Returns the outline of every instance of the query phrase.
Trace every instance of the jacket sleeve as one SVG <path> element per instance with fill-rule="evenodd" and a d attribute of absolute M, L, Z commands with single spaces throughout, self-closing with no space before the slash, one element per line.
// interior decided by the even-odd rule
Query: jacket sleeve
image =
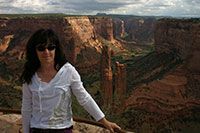
<path fill-rule="evenodd" d="M 24 133 L 29 133 L 30 127 L 31 114 L 32 110 L 32 94 L 30 89 L 26 83 L 24 84 L 23 85 L 23 91 L 22 106 L 21 110 L 22 114 L 22 118 L 23 130 Z"/>
<path fill-rule="evenodd" d="M 78 100 L 79 104 L 83 106 L 86 111 L 91 115 L 92 115 L 95 120 L 98 121 L 104 117 L 105 117 L 104 113 L 101 110 L 89 93 L 87 92 L 83 86 L 83 84 L 81 80 L 80 76 L 74 67 L 73 66 L 71 73 L 72 78 L 71 81 L 71 88 L 74 95 L 75 95 L 77 100 Z"/>

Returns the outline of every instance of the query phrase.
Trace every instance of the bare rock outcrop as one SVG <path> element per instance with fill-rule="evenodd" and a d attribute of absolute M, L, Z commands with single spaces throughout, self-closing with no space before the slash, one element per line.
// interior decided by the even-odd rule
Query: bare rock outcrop
<path fill-rule="evenodd" d="M 126 66 L 125 64 L 121 64 L 118 62 L 115 63 L 114 81 L 114 93 L 113 112 L 115 113 L 119 113 L 124 112 L 125 108 L 125 104 L 124 104 L 126 100 L 127 83 L 127 75 Z M 120 105 L 120 109 L 119 107 Z"/>
<path fill-rule="evenodd" d="M 114 28 L 115 33 L 114 36 L 123 37 L 128 40 L 132 40 L 138 42 L 148 41 L 149 42 L 154 42 L 154 37 L 155 25 L 157 20 L 155 18 L 151 18 L 135 17 L 121 17 L 120 19 L 116 18 L 113 18 L 114 26 L 115 30 Z"/>
<path fill-rule="evenodd" d="M 175 106 L 175 103 L 179 104 L 182 103 L 195 103 L 190 107 L 197 106 L 198 108 L 200 100 L 198 96 L 200 93 L 197 88 L 199 87 L 198 84 L 200 81 L 199 76 L 200 78 L 200 65 L 198 61 L 200 48 L 198 44 L 200 43 L 200 34 L 199 30 L 200 26 L 199 19 L 162 19 L 158 21 L 156 28 L 155 41 L 156 51 L 159 53 L 168 53 L 176 49 L 176 56 L 174 60 L 177 58 L 181 59 L 183 63 L 171 70 L 162 78 L 137 87 L 140 90 L 146 90 L 146 92 L 139 91 L 136 93 L 141 93 L 143 96 L 143 100 L 145 99 L 144 97 L 149 97 L 147 101 L 149 101 L 150 96 L 154 101 L 156 98 L 156 94 L 158 93 L 158 99 L 162 99 L 166 102 L 155 102 L 157 103 L 166 103 L 166 109 L 164 109 L 159 113 L 164 113 L 169 112 L 167 107 L 168 105 L 170 111 L 182 109 L 178 106 Z M 157 73 L 172 62 L 170 63 L 158 68 L 151 72 L 145 75 L 146 77 L 150 77 L 154 74 Z M 138 98 L 140 94 L 134 94 L 134 99 L 138 99 L 135 101 L 139 102 Z M 182 108 L 186 108 L 190 105 L 185 104 L 181 104 Z M 173 106 L 174 108 L 170 109 L 170 101 L 174 103 Z M 129 107 L 131 101 L 136 105 L 131 98 L 128 104 Z M 132 92 L 134 93 L 138 90 L 136 89 Z M 188 87 L 191 89 L 189 93 Z M 154 90 L 159 92 L 154 92 Z M 153 111 L 158 111 L 157 109 Z M 136 76 L 134 72 L 135 78 Z M 190 97 L 186 96 L 190 95 Z M 160 104 L 160 108 L 162 107 Z"/>
<path fill-rule="evenodd" d="M 21 115 L 15 114 L 11 114 L 3 115 L 4 114 L 0 115 L 0 132 L 3 133 L 21 133 L 22 131 L 22 126 L 21 122 L 20 118 L 21 120 Z"/>
<path fill-rule="evenodd" d="M 3 114 L 1 115 L 0 116 L 0 132 L 3 133 L 23 133 L 22 126 L 22 124 L 21 115 L 17 114 Z M 73 133 L 95 133 L 93 132 L 98 133 L 109 133 L 109 131 L 107 129 L 97 126 L 85 123 L 78 122 L 74 121 L 73 124 Z"/>
<path fill-rule="evenodd" d="M 2 38 L 4 39 L 0 39 L 0 54 L 4 52 L 8 47 L 11 40 L 14 36 L 15 35 L 7 35 Z"/>
<path fill-rule="evenodd" d="M 54 30 L 58 35 L 62 44 L 64 45 L 64 49 L 68 58 L 70 62 L 83 65 L 83 67 L 88 66 L 92 66 L 99 63 L 98 56 L 91 59 L 86 60 L 85 58 L 81 58 L 77 63 L 77 56 L 83 53 L 81 51 L 87 51 L 86 54 L 91 54 L 91 52 L 101 53 L 102 46 L 101 42 L 97 39 L 97 35 L 102 36 L 109 41 L 113 41 L 113 34 L 112 19 L 105 17 L 106 18 L 101 18 L 82 16 L 77 17 L 53 18 L 36 18 L 32 17 L 24 18 L 0 18 L 0 27 L 1 25 L 0 32 L 1 36 L 0 41 L 0 51 L 1 53 L 5 51 L 7 55 L 18 59 L 22 55 L 21 51 L 24 51 L 27 42 L 29 37 L 31 36 L 33 32 L 41 28 L 50 28 Z M 88 49 L 90 50 L 88 53 Z"/>
<path fill-rule="evenodd" d="M 73 55 L 73 62 L 77 64 L 79 68 L 80 67 L 93 66 L 94 64 L 98 64 L 99 61 L 97 57 L 93 59 L 88 59 L 82 58 L 77 60 L 77 56 L 83 54 L 82 52 L 87 50 L 87 53 L 83 53 L 86 54 L 91 52 L 93 51 L 88 51 L 87 49 L 92 49 L 96 52 L 101 54 L 101 50 L 102 46 L 101 42 L 96 39 L 96 31 L 94 27 L 91 23 L 88 17 L 84 16 L 82 17 L 67 17 L 66 16 L 65 21 L 67 24 L 64 36 L 66 41 L 69 42 L 66 44 L 71 46 L 66 46 L 66 49 L 71 48 L 72 48 L 73 53 L 70 55 Z"/>
<path fill-rule="evenodd" d="M 113 39 L 113 26 L 112 19 L 108 17 L 90 17 L 90 22 L 91 20 L 92 25 L 94 25 L 94 27 L 98 35 L 100 35 L 107 40 L 111 41 L 112 43 Z"/>
<path fill-rule="evenodd" d="M 126 96 L 126 92 L 127 78 L 126 66 L 125 64 L 121 64 L 118 62 L 116 62 L 115 65 L 115 72 L 114 76 L 115 80 L 115 86 L 114 90 L 115 94 L 122 96 Z"/>
<path fill-rule="evenodd" d="M 111 68 L 111 49 L 109 47 L 105 46 L 104 48 L 103 46 L 101 59 L 100 66 L 100 88 L 104 93 L 104 103 L 106 103 L 106 105 L 112 100 L 113 92 L 113 86 L 112 79 L 113 81 L 113 76 Z"/>
<path fill-rule="evenodd" d="M 200 64 L 198 60 L 199 60 L 200 48 L 200 44 L 199 46 L 200 40 L 200 20 L 198 19 L 162 19 L 157 22 L 157 27 L 155 33 L 155 47 L 156 51 L 161 52 L 165 52 L 169 51 L 173 49 L 178 49 L 177 53 L 180 58 L 184 60 L 185 60 L 186 69 L 189 69 L 191 72 L 196 73 L 200 73 Z"/>
<path fill-rule="evenodd" d="M 100 87 L 103 92 L 104 96 L 104 104 L 107 105 L 111 103 L 113 99 L 113 97 L 115 97 L 114 101 L 121 104 L 125 101 L 126 93 L 127 77 L 126 66 L 125 64 L 121 64 L 118 62 L 116 62 L 115 66 L 115 70 L 114 75 L 112 74 L 111 63 L 111 50 L 109 47 L 105 46 L 104 46 L 102 50 L 102 53 L 100 67 Z M 113 78 L 114 80 L 114 87 L 113 84 Z"/>
<path fill-rule="evenodd" d="M 123 37 L 125 34 L 125 29 L 124 20 L 117 19 L 113 19 L 113 32 L 114 38 L 119 37 Z"/>
<path fill-rule="evenodd" d="M 200 108 L 200 97 L 199 99 L 200 92 L 199 88 L 200 78 L 200 70 L 199 57 L 200 49 L 199 45 L 200 41 L 200 19 L 162 19 L 158 21 L 156 26 L 155 37 L 155 47 L 157 53 L 171 53 L 175 55 L 173 59 L 163 66 L 158 67 L 145 75 L 141 77 L 145 83 L 141 83 L 135 86 L 135 88 L 131 91 L 131 95 L 126 102 L 126 107 L 129 108 L 139 109 L 144 115 L 137 114 L 139 117 L 135 119 L 134 123 L 141 123 L 142 121 L 146 121 L 146 125 L 142 124 L 134 124 L 134 127 L 138 127 L 138 131 L 148 125 L 153 128 L 150 130 L 155 131 L 163 130 L 174 131 L 178 131 L 176 123 L 182 123 L 179 121 L 185 121 L 178 127 L 180 132 L 183 128 L 193 130 L 192 126 L 194 125 L 186 120 L 189 119 L 195 123 L 199 126 L 198 121 L 200 119 L 198 111 Z M 147 83 L 147 79 L 150 79 L 154 75 L 160 73 L 161 77 L 148 82 Z M 170 67 L 173 62 L 178 60 L 182 60 L 176 66 Z M 164 70 L 169 72 L 162 75 L 161 71 Z M 132 74 L 136 79 L 137 75 L 137 71 Z M 162 123 L 166 123 L 166 127 L 161 127 Z M 168 57 L 165 57 L 166 60 L 170 58 L 170 54 L 168 54 Z M 154 60 L 155 63 L 160 63 L 161 61 Z M 199 130 L 196 125 L 194 129 Z M 198 114 L 196 115 L 190 115 L 192 114 Z M 146 64 L 147 66 L 150 64 Z M 169 128 L 173 127 L 173 129 Z"/>

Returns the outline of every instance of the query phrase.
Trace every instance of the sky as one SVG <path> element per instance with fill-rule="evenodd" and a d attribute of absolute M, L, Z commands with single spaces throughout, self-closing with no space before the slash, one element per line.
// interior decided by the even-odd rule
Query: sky
<path fill-rule="evenodd" d="M 116 14 L 132 15 L 147 16 L 163 16 L 186 17 L 200 17 L 200 0 L 0 0 L 0 14 L 20 14 L 27 13 L 25 14 L 34 13 L 59 13 L 75 15 L 96 15 L 97 13 Z"/>

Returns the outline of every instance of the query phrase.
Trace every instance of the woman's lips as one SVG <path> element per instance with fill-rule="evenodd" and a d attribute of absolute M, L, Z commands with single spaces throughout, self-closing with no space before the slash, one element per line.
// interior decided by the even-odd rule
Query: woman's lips
<path fill-rule="evenodd" d="M 49 56 L 43 56 L 44 59 L 48 59 L 52 57 Z"/>

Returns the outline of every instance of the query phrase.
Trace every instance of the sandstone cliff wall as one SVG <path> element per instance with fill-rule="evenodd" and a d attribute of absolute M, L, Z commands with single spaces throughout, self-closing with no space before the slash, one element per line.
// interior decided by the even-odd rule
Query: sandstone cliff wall
<path fill-rule="evenodd" d="M 126 50 L 121 43 L 114 39 L 118 36 L 122 37 L 126 33 L 130 34 L 130 36 L 135 36 L 135 33 L 137 37 L 130 37 L 130 39 L 135 40 L 140 40 L 146 38 L 142 33 L 148 30 L 148 36 L 152 36 L 152 33 L 154 25 L 153 20 L 148 21 L 146 20 L 138 20 L 134 18 L 130 19 L 113 19 L 108 17 L 78 16 L 80 17 L 53 18 L 43 18 L 45 19 L 33 17 L 25 18 L 0 18 L 0 53 L 7 53 L 7 55 L 11 56 L 16 59 L 20 59 L 22 55 L 29 37 L 31 36 L 33 32 L 40 28 L 51 28 L 57 33 L 60 38 L 61 42 L 64 46 L 64 49 L 68 58 L 70 62 L 77 64 L 78 67 L 84 69 L 98 64 L 99 62 L 101 50 L 103 45 L 101 41 L 102 40 L 98 40 L 98 35 L 111 43 L 112 47 L 115 47 L 120 50 Z M 84 54 L 92 55 L 90 54 L 96 55 L 91 58 L 91 56 L 81 56 Z"/>
<path fill-rule="evenodd" d="M 155 33 L 155 47 L 156 51 L 161 52 L 165 52 L 169 51 L 173 49 L 178 49 L 177 53 L 179 57 L 180 56 L 181 59 L 185 60 L 186 64 L 184 65 L 188 66 L 186 68 L 195 73 L 200 73 L 200 64 L 198 60 L 200 59 L 200 32 L 200 20 L 198 19 L 162 19 L 157 22 L 157 27 Z"/>
<path fill-rule="evenodd" d="M 0 26 L 1 24 L 0 33 L 2 39 L 4 36 L 11 35 L 13 36 L 13 39 L 11 39 L 8 48 L 6 49 L 6 53 L 9 53 L 7 54 L 12 55 L 19 52 L 20 51 L 24 51 L 26 44 L 29 38 L 32 34 L 35 31 L 41 28 L 50 28 L 54 30 L 59 36 L 61 40 L 62 43 L 64 43 L 64 45 L 67 45 L 65 41 L 65 37 L 63 37 L 63 32 L 65 27 L 65 23 L 64 19 L 37 19 L 33 18 L 25 19 L 21 18 L 11 19 L 7 18 L 9 19 L 0 19 Z M 71 50 L 67 50 L 72 54 Z M 72 61 L 71 57 L 70 58 Z M 73 52 L 73 49 L 72 50 Z"/>
<path fill-rule="evenodd" d="M 65 38 L 65 41 L 68 41 L 68 45 L 69 44 L 73 47 L 74 50 L 72 55 L 74 55 L 74 62 L 80 67 L 86 67 L 91 66 L 98 63 L 98 59 L 96 58 L 90 59 L 92 60 L 82 58 L 77 61 L 77 55 L 82 54 L 81 52 L 83 49 L 83 51 L 88 48 L 91 48 L 95 51 L 93 52 L 101 53 L 102 44 L 96 38 L 96 31 L 94 27 L 94 25 L 92 25 L 88 17 L 84 16 L 82 17 L 66 17 L 65 20 L 66 21 L 68 25 L 64 26 L 69 29 L 64 31 L 66 32 L 67 38 Z M 88 53 L 83 53 L 86 54 L 90 54 L 90 50 Z M 68 48 L 68 46 L 65 47 Z"/>
<path fill-rule="evenodd" d="M 112 19 L 108 17 L 90 17 L 90 20 L 95 29 L 97 34 L 101 36 L 107 40 L 111 41 L 112 43 L 113 39 L 113 26 Z"/>
<path fill-rule="evenodd" d="M 115 111 L 111 111 L 117 113 L 124 111 L 124 104 L 126 96 L 127 78 L 126 66 L 125 64 L 121 64 L 118 62 L 115 63 L 115 69 L 114 74 L 113 74 L 111 66 L 111 49 L 106 46 L 104 46 L 102 50 L 101 60 L 100 65 L 100 88 L 102 91 L 104 95 L 104 100 L 103 102 L 105 106 L 112 104 L 113 107 Z M 116 108 L 116 104 L 118 107 L 120 102 L 121 109 L 115 110 Z"/>
<path fill-rule="evenodd" d="M 124 20 L 118 19 L 113 19 L 113 32 L 114 38 L 121 37 L 125 36 L 125 29 Z"/>
<path fill-rule="evenodd" d="M 157 20 L 156 18 L 152 18 L 132 17 L 124 17 L 120 18 L 113 18 L 114 35 L 115 39 L 117 37 L 123 37 L 127 40 L 132 40 L 138 42 L 138 43 L 143 42 L 154 42 L 154 37 L 155 25 Z"/>
<path fill-rule="evenodd" d="M 102 36 L 109 41 L 113 41 L 112 24 L 112 20 L 108 18 L 100 18 L 81 16 L 82 17 L 77 17 L 55 18 L 44 19 L 38 18 L 0 18 L 0 53 L 6 53 L 10 56 L 15 56 L 19 57 L 21 55 L 21 51 L 24 51 L 27 42 L 29 37 L 31 36 L 33 32 L 41 28 L 50 28 L 54 30 L 58 35 L 62 44 L 64 45 L 64 49 L 69 60 L 73 63 L 77 63 L 77 55 L 82 54 L 81 51 L 85 51 L 89 49 L 97 53 L 101 53 L 102 43 L 95 37 L 98 35 Z M 91 61 L 82 59 L 80 63 L 83 67 L 87 66 L 91 66 L 98 63 L 97 60 L 97 56 L 89 60 Z M 91 54 L 88 51 L 87 54 Z"/>
<path fill-rule="evenodd" d="M 163 131 L 184 131 L 181 129 L 186 129 L 191 131 L 195 130 L 199 131 L 199 121 L 200 97 L 200 89 L 199 91 L 200 83 L 200 63 L 199 65 L 200 53 L 199 49 L 200 47 L 200 19 L 162 19 L 157 22 L 155 33 L 155 47 L 156 51 L 152 54 L 145 57 L 142 62 L 140 67 L 138 66 L 133 75 L 138 80 L 140 84 L 136 85 L 129 98 L 126 103 L 127 108 L 133 108 L 139 112 L 133 115 L 138 117 L 134 121 L 134 127 L 138 127 L 138 131 L 148 126 L 154 128 L 151 128 L 152 133 L 154 131 L 158 132 Z M 140 78 L 137 78 L 139 73 L 143 73 L 139 68 L 145 65 L 145 70 L 147 73 Z M 147 122 L 145 124 L 141 124 L 143 120 Z M 188 118 L 192 121 L 187 121 Z M 162 127 L 163 123 L 166 126 Z M 150 59 L 152 63 L 149 62 Z M 193 127 L 196 123 L 197 125 Z M 154 57 L 152 56 L 154 53 Z M 156 66 L 154 65 L 159 64 Z"/>

